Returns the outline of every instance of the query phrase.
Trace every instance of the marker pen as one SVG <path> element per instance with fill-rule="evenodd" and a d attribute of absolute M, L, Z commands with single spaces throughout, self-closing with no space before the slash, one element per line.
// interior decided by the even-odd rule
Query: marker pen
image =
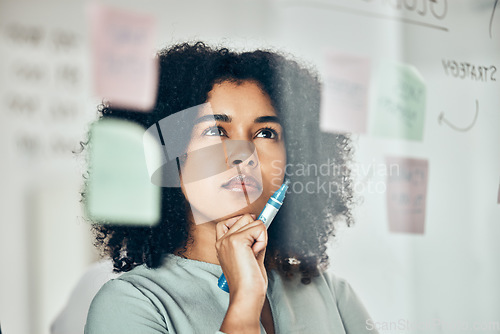
<path fill-rule="evenodd" d="M 281 186 L 270 198 L 266 204 L 264 208 L 257 219 L 262 221 L 265 225 L 267 230 L 282 205 L 288 188 L 289 180 L 286 180 Z M 225 291 L 229 293 L 229 288 L 224 274 L 222 274 L 218 281 L 218 287 Z"/>

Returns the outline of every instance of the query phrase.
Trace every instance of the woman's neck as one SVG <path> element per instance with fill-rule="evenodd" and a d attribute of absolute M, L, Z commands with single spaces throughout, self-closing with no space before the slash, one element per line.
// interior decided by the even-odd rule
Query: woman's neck
<path fill-rule="evenodd" d="M 175 254 L 181 256 L 194 260 L 220 265 L 218 260 L 215 246 L 216 236 L 215 223 L 210 222 L 204 224 L 196 225 L 192 225 L 189 234 L 189 240 L 192 240 L 186 246 L 186 251 L 176 251 Z"/>

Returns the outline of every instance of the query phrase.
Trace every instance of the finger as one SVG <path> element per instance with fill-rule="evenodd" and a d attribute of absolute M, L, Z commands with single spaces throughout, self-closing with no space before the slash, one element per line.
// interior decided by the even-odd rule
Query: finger
<path fill-rule="evenodd" d="M 229 231 L 229 229 L 236 221 L 242 217 L 243 216 L 236 216 L 223 221 L 218 222 L 216 225 L 216 240 L 218 240 Z"/>
<path fill-rule="evenodd" d="M 235 236 L 241 237 L 245 238 L 246 241 L 256 255 L 264 249 L 267 245 L 268 238 L 267 234 L 267 230 L 264 224 L 259 220 L 258 220 L 243 226 L 239 231 L 235 232 Z"/>
<path fill-rule="evenodd" d="M 267 245 L 267 231 L 264 226 L 263 231 L 261 227 L 261 231 L 259 235 L 252 246 L 252 250 L 254 251 L 254 254 L 258 255 L 261 251 L 265 250 L 265 249 Z"/>
<path fill-rule="evenodd" d="M 230 226 L 228 231 L 227 234 L 228 235 L 232 234 L 238 231 L 249 224 L 253 223 L 255 221 L 251 214 L 245 214 Z"/>
<path fill-rule="evenodd" d="M 258 253 L 256 257 L 258 265 L 259 265 L 260 269 L 263 274 L 264 278 L 267 279 L 266 273 L 265 262 L 266 248 L 265 248 L 260 252 Z"/>
<path fill-rule="evenodd" d="M 261 226 L 265 229 L 267 230 L 267 229 L 264 223 L 260 220 L 255 220 L 241 227 L 238 231 L 244 231 L 248 229 L 252 228 L 256 226 Z"/>
<path fill-rule="evenodd" d="M 229 230 L 227 226 L 224 224 L 220 222 L 218 223 L 217 223 L 215 227 L 216 229 L 216 240 L 218 240 Z"/>

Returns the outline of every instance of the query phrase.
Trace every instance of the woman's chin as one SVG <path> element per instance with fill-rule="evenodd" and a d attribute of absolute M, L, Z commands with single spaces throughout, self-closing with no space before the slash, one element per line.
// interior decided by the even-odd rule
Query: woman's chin
<path fill-rule="evenodd" d="M 215 223 L 239 216 L 247 214 L 252 214 L 257 217 L 262 209 L 258 203 L 254 202 L 249 205 L 244 205 L 237 207 L 233 205 L 233 209 L 230 210 L 226 209 L 230 206 L 226 206 L 224 211 L 218 210 L 214 212 L 213 207 L 210 213 L 207 209 L 202 212 L 198 212 L 193 215 L 196 224 L 201 224 L 211 222 Z"/>
<path fill-rule="evenodd" d="M 193 216 L 195 224 L 200 224 L 210 222 L 217 222 L 237 216 L 243 215 L 248 213 L 258 215 L 263 208 L 267 200 L 263 195 L 261 189 L 248 187 L 250 191 L 243 191 L 241 189 L 228 189 L 220 187 L 217 192 L 193 192 L 187 196 L 188 201 L 193 211 Z"/>

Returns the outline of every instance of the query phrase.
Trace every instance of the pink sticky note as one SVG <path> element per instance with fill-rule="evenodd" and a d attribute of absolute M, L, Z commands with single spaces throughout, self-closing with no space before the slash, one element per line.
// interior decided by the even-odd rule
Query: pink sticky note
<path fill-rule="evenodd" d="M 326 56 L 326 72 L 324 78 L 320 119 L 321 129 L 327 132 L 343 132 L 366 133 L 367 125 L 369 86 L 371 71 L 371 59 L 341 53 L 329 52 Z"/>
<path fill-rule="evenodd" d="M 387 171 L 387 205 L 389 228 L 390 232 L 396 232 L 422 234 L 424 233 L 426 206 L 426 202 L 428 175 L 428 160 L 396 157 L 386 157 Z"/>
<path fill-rule="evenodd" d="M 116 106 L 134 109 L 145 110 L 151 109 L 154 105 L 157 89 L 158 74 L 157 63 L 154 57 L 155 21 L 153 16 L 137 13 L 96 4 L 92 4 L 89 9 L 91 32 L 94 90 L 101 97 Z"/>

